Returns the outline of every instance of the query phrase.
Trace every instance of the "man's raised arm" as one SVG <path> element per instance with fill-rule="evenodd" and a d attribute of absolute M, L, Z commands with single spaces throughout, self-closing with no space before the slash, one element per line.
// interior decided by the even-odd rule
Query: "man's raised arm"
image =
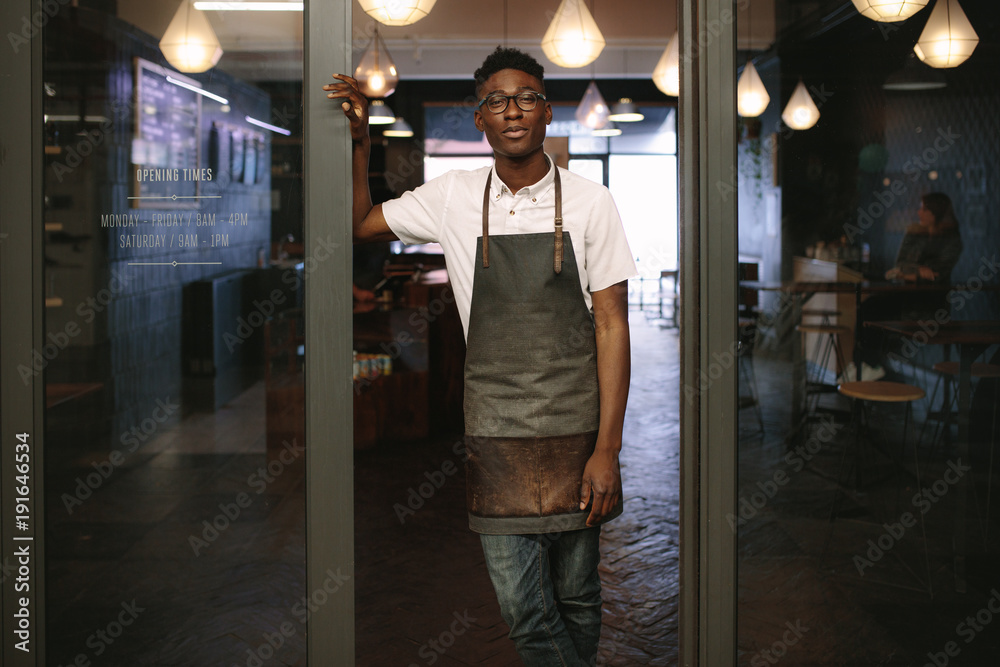
<path fill-rule="evenodd" d="M 353 239 L 355 243 L 398 240 L 398 238 L 389 227 L 382 212 L 381 205 L 373 206 L 368 181 L 368 173 L 370 149 L 368 102 L 366 98 L 360 91 L 356 79 L 345 75 L 333 74 L 333 78 L 339 81 L 323 86 L 328 98 L 342 100 L 341 107 L 349 123 L 352 140 L 353 213 L 352 217 Z"/>

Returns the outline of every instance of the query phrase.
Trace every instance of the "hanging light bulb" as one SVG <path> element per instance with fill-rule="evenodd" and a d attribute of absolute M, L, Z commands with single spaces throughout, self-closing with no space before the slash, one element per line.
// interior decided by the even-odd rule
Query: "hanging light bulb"
<path fill-rule="evenodd" d="M 398 74 L 393 61 L 377 28 L 369 46 L 355 71 L 354 78 L 358 80 L 360 91 L 369 98 L 380 97 L 387 97 L 393 93 L 398 82 Z"/>
<path fill-rule="evenodd" d="M 391 109 L 385 104 L 384 100 L 378 99 L 370 101 L 369 110 L 369 125 L 390 125 L 395 123 L 396 119 Z"/>
<path fill-rule="evenodd" d="M 414 134 L 412 127 L 401 117 L 396 117 L 395 122 L 387 126 L 385 130 L 383 130 L 383 136 L 387 137 L 408 138 L 413 136 Z"/>
<path fill-rule="evenodd" d="M 207 71 L 216 65 L 223 53 L 220 43 L 205 14 L 194 9 L 189 0 L 183 0 L 159 43 L 161 51 L 168 62 L 179 71 L 187 73 L 198 73 Z"/>
<path fill-rule="evenodd" d="M 376 20 L 386 25 L 395 26 L 403 26 L 413 24 L 428 15 L 437 0 L 359 0 L 359 4 L 366 13 Z"/>
<path fill-rule="evenodd" d="M 596 82 L 592 80 L 588 86 L 582 99 L 576 110 L 575 115 L 577 122 L 591 129 L 600 129 L 608 124 L 610 112 L 607 103 L 596 86 Z"/>
<path fill-rule="evenodd" d="M 609 120 L 617 122 L 638 122 L 643 120 L 644 116 L 630 98 L 622 97 L 617 103 L 613 105 L 609 116 Z"/>
<path fill-rule="evenodd" d="M 605 45 L 605 40 L 593 17 L 582 0 L 562 0 L 551 23 L 544 35 L 541 46 L 546 57 L 557 65 L 568 68 L 576 68 L 585 66 L 596 60 Z"/>
<path fill-rule="evenodd" d="M 927 23 L 914 47 L 914 51 L 920 60 L 931 67 L 942 68 L 956 67 L 969 58 L 978 45 L 978 36 L 957 0 L 938 0 L 928 19 Z"/>
<path fill-rule="evenodd" d="M 675 32 L 668 45 L 654 69 L 652 77 L 656 87 L 668 96 L 679 96 L 679 48 L 678 33 Z"/>
<path fill-rule="evenodd" d="M 820 116 L 818 108 L 804 85 L 801 78 L 782 114 L 782 120 L 791 128 L 797 130 L 809 129 L 815 125 Z"/>
<path fill-rule="evenodd" d="M 929 0 L 852 0 L 859 13 L 868 18 L 880 22 L 896 22 L 905 20 L 918 12 L 928 4 Z"/>
<path fill-rule="evenodd" d="M 592 136 L 609 137 L 618 136 L 622 134 L 622 130 L 619 128 L 612 122 L 607 126 L 603 128 L 594 130 L 591 132 Z"/>
<path fill-rule="evenodd" d="M 738 114 L 744 117 L 757 117 L 766 109 L 770 98 L 752 61 L 748 60 L 743 72 L 739 80 L 737 92 Z"/>

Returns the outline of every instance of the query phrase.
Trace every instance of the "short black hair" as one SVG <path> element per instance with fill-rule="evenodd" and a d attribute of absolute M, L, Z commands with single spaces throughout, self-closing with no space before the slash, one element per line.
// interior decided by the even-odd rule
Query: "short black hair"
<path fill-rule="evenodd" d="M 544 67 L 529 54 L 514 48 L 505 48 L 497 45 L 496 50 L 491 53 L 474 73 L 476 95 L 478 96 L 485 81 L 498 72 L 505 69 L 512 69 L 524 72 L 538 79 L 544 88 Z"/>

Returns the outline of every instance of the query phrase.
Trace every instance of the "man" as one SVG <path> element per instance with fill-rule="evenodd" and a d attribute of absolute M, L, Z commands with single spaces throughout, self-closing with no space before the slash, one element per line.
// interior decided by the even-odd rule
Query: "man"
<path fill-rule="evenodd" d="M 543 67 L 525 52 L 498 47 L 475 73 L 477 104 L 473 117 L 494 151 L 494 166 L 473 171 L 453 171 L 381 206 L 372 206 L 367 184 L 369 149 L 367 102 L 350 76 L 334 75 L 337 82 L 324 86 L 330 98 L 341 101 L 353 138 L 353 225 L 355 242 L 394 240 L 441 243 L 467 340 L 465 394 L 469 528 L 480 533 L 488 570 L 519 655 L 528 666 L 595 665 L 601 624 L 600 582 L 598 573 L 600 524 L 622 513 L 619 456 L 630 372 L 626 282 L 636 271 L 616 208 L 607 189 L 555 166 L 542 149 L 552 110 L 544 94 Z"/>

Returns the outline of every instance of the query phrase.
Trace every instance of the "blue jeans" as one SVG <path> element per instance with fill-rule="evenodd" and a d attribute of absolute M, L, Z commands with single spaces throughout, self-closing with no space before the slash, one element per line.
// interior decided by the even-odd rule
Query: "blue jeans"
<path fill-rule="evenodd" d="M 487 567 L 499 602 L 502 615 L 510 628 L 509 636 L 515 643 L 519 655 L 528 667 L 575 667 L 595 665 L 601 627 L 601 585 L 598 571 L 600 526 L 580 530 L 546 534 L 516 535 L 480 535 Z"/>

